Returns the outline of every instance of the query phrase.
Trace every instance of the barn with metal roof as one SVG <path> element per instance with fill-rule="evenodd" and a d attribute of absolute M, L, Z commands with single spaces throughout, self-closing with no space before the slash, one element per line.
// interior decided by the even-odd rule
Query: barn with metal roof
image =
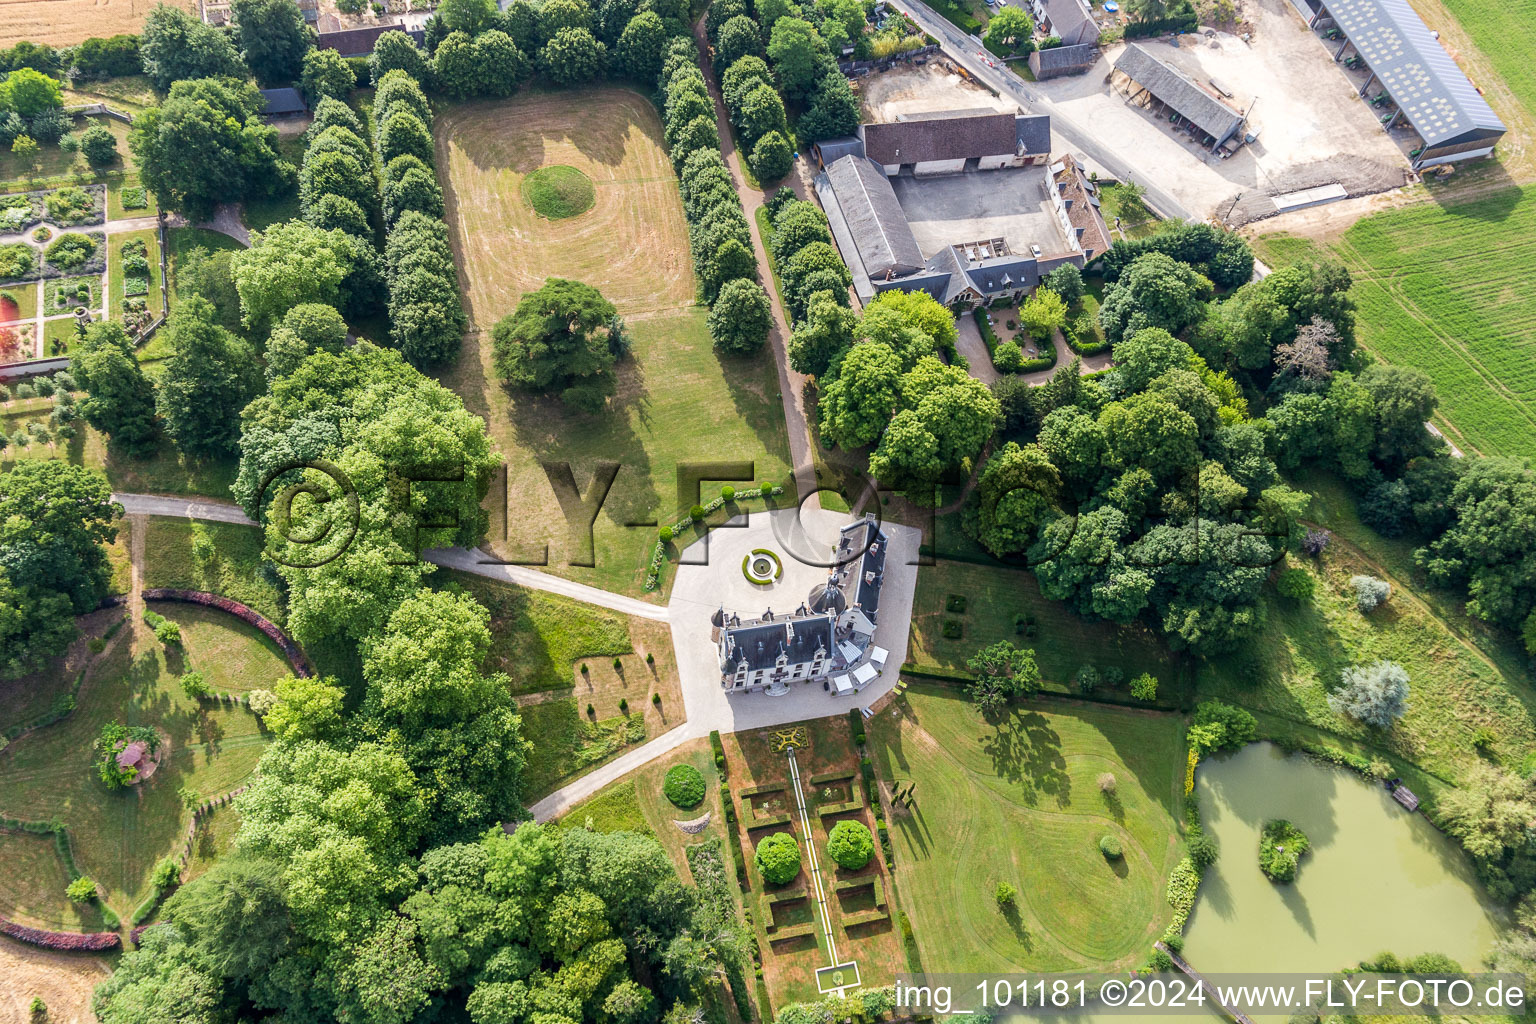
<path fill-rule="evenodd" d="M 1506 132 L 1506 126 L 1406 0 L 1322 0 L 1320 9 L 1308 20 L 1313 28 L 1337 27 L 1346 39 L 1334 56 L 1339 61 L 1353 48 L 1371 73 L 1360 93 L 1363 98 L 1379 83 L 1397 108 L 1387 127 L 1405 118 L 1424 143 L 1414 158 L 1414 169 L 1490 155 L 1498 139 Z"/>

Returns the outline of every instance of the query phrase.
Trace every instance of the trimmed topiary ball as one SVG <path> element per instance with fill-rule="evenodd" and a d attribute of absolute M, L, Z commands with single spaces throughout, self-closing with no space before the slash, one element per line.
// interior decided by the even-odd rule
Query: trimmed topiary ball
<path fill-rule="evenodd" d="M 791 833 L 778 831 L 759 841 L 754 858 L 757 867 L 767 884 L 782 885 L 792 881 L 799 873 L 801 861 L 799 844 Z"/>
<path fill-rule="evenodd" d="M 1114 860 L 1122 857 L 1123 851 L 1120 841 L 1114 835 L 1105 835 L 1099 841 L 1099 849 L 1106 859 Z"/>
<path fill-rule="evenodd" d="M 849 870 L 857 870 L 864 867 L 873 855 L 874 845 L 873 838 L 868 828 L 857 821 L 846 820 L 837 822 L 829 834 L 827 853 L 839 866 Z"/>
<path fill-rule="evenodd" d="M 676 806 L 683 809 L 690 809 L 697 806 L 702 800 L 705 792 L 705 783 L 699 771 L 691 765 L 681 764 L 670 768 L 664 779 L 663 790 L 665 796 Z"/>

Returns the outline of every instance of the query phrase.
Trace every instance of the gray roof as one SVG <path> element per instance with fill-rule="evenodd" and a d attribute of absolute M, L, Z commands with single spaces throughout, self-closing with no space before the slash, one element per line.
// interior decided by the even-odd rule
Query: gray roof
<path fill-rule="evenodd" d="M 1081 0 L 1040 0 L 1050 24 L 1051 32 L 1068 44 L 1092 43 L 1097 41 L 1099 34 L 1098 25 L 1093 21 L 1091 9 Z"/>
<path fill-rule="evenodd" d="M 883 170 L 868 158 L 846 155 L 827 167 L 825 174 L 864 271 L 871 281 L 889 276 L 901 276 L 922 268 L 924 261 L 905 215 Z"/>
<path fill-rule="evenodd" d="M 1030 288 L 1039 283 L 1036 261 L 1033 257 L 1014 254 L 1008 256 L 996 257 L 964 265 L 966 275 L 977 289 L 985 295 L 990 295 Z"/>
<path fill-rule="evenodd" d="M 1090 66 L 1097 60 L 1099 49 L 1094 43 L 1082 43 L 1038 50 L 1037 55 L 1039 68 L 1047 71 Z"/>
<path fill-rule="evenodd" d="M 1001 112 L 976 113 L 966 112 L 940 112 L 923 118 L 862 125 L 860 130 L 865 146 L 865 155 L 883 166 L 1016 154 L 1016 139 L 1013 114 Z"/>
<path fill-rule="evenodd" d="M 857 606 L 873 623 L 877 619 L 887 543 L 887 538 L 879 528 L 878 521 L 866 514 L 867 518 L 844 527 L 840 532 L 838 557 L 857 556 L 844 567 L 853 605 Z"/>
<path fill-rule="evenodd" d="M 308 109 L 297 89 L 291 88 L 272 88 L 258 91 L 264 102 L 262 113 L 270 115 L 300 114 Z"/>
<path fill-rule="evenodd" d="M 727 673 L 734 673 L 742 661 L 746 662 L 748 671 L 767 670 L 774 668 L 778 657 L 782 652 L 790 665 L 811 662 L 818 648 L 830 656 L 832 649 L 833 619 L 829 614 L 788 618 L 728 629 L 728 635 L 736 644 L 727 662 Z"/>
<path fill-rule="evenodd" d="M 1325 0 L 1326 10 L 1383 84 L 1387 92 L 1429 147 L 1502 135 L 1507 128 L 1406 0 Z"/>
<path fill-rule="evenodd" d="M 1115 62 L 1114 69 L 1125 74 L 1179 114 L 1193 123 L 1219 144 L 1230 138 L 1243 124 L 1243 115 L 1202 88 L 1180 70 L 1156 58 L 1136 44 L 1131 43 Z"/>
<path fill-rule="evenodd" d="M 1049 154 L 1051 150 L 1050 116 L 1045 114 L 1019 115 L 1015 118 L 1015 130 L 1016 144 L 1025 154 Z"/>
<path fill-rule="evenodd" d="M 844 136 L 817 141 L 816 145 L 823 165 L 829 164 L 846 155 L 864 156 L 864 145 L 862 140 L 854 136 Z"/>

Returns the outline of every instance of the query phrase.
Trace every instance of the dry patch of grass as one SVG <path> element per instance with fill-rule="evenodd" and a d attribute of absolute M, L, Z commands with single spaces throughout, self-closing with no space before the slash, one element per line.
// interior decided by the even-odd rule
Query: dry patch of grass
<path fill-rule="evenodd" d="M 90 37 L 105 37 L 120 33 L 138 33 L 150 11 L 158 0 L 12 0 L 3 4 L 4 15 L 0 17 L 0 46 L 8 47 L 23 40 L 60 46 L 75 45 Z M 172 0 L 173 6 L 179 6 L 196 15 L 198 10 L 197 4 L 181 0 Z"/>
<path fill-rule="evenodd" d="M 29 1006 L 34 997 L 43 999 L 49 1009 L 49 1021 L 55 1024 L 94 1024 L 96 1019 L 89 1009 L 92 990 L 109 975 L 116 958 L 112 956 L 54 952 L 28 945 L 0 936 L 0 977 L 6 980 L 0 988 L 0 1021 L 20 1023 L 29 1020 Z"/>

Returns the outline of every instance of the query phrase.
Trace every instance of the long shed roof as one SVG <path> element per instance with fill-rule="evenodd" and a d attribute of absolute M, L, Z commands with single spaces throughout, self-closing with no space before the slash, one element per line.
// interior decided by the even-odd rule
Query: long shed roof
<path fill-rule="evenodd" d="M 1000 112 L 967 112 L 944 112 L 892 122 L 864 124 L 860 128 L 868 157 L 883 165 L 909 164 L 1016 154 L 1015 114 Z"/>
<path fill-rule="evenodd" d="M 1464 141 L 1503 135 L 1507 128 L 1406 0 L 1323 0 L 1326 10 L 1380 81 L 1429 148 Z"/>
<path fill-rule="evenodd" d="M 1234 134 L 1242 124 L 1243 115 L 1211 94 L 1178 69 L 1156 58 L 1137 44 L 1131 43 L 1115 62 L 1114 70 L 1122 72 L 1218 142 L 1224 142 Z"/>
<path fill-rule="evenodd" d="M 924 261 L 907 219 L 883 170 L 868 158 L 850 155 L 842 157 L 828 166 L 825 172 L 843 219 L 846 223 L 865 272 L 873 282 L 888 275 L 900 276 L 922 268 Z M 1010 134 L 1012 130 L 1012 119 L 1009 115 Z"/>

